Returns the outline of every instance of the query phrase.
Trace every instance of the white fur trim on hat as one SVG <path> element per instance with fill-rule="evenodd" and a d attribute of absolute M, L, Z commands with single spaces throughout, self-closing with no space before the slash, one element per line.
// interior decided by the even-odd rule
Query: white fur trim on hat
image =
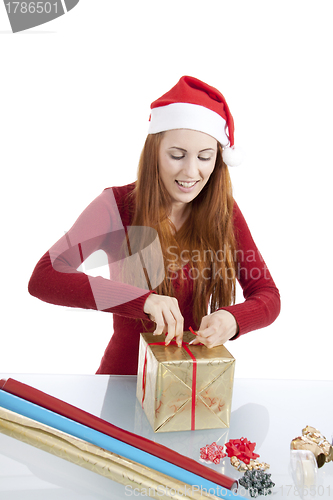
<path fill-rule="evenodd" d="M 169 130 L 178 129 L 187 129 L 199 131 L 207 134 L 213 137 L 224 146 L 228 144 L 229 140 L 225 132 L 226 121 L 217 113 L 203 106 L 189 103 L 174 103 L 164 106 L 156 107 L 151 110 L 151 115 L 148 133 L 153 134 Z"/>

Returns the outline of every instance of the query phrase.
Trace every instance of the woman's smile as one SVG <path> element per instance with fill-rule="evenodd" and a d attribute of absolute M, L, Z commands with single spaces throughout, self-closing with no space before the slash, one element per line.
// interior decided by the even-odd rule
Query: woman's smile
<path fill-rule="evenodd" d="M 190 192 L 199 181 L 185 181 L 177 180 L 174 182 L 176 182 L 180 190 L 184 192 Z"/>

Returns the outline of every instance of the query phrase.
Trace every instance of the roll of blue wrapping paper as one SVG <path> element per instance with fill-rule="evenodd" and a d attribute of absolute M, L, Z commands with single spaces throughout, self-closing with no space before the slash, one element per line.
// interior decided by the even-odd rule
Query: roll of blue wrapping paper
<path fill-rule="evenodd" d="M 183 455 L 167 447 L 141 436 L 125 430 L 83 410 L 39 390 L 14 379 L 0 380 L 0 389 L 5 391 L 36 405 L 100 432 L 127 444 L 175 465 L 224 488 L 232 490 L 236 487 L 237 481 L 233 478 L 227 476 L 189 457 Z"/>
<path fill-rule="evenodd" d="M 141 450 L 83 425 L 24 400 L 4 391 L 0 391 L 0 406 L 7 409 L 64 432 L 124 457 L 158 471 L 192 486 L 196 486 L 221 498 L 238 498 L 241 496 L 214 483 Z"/>

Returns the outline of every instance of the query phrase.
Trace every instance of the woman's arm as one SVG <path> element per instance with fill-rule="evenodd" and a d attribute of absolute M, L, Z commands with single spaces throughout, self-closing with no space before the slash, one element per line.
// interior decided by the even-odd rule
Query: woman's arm
<path fill-rule="evenodd" d="M 236 319 L 238 326 L 238 330 L 237 337 L 248 332 L 265 327 L 273 323 L 279 314 L 280 310 L 280 294 L 266 265 L 255 243 L 245 220 L 237 204 L 235 202 L 234 211 L 234 225 L 237 244 L 237 260 L 238 264 L 237 273 L 237 278 L 242 288 L 245 302 L 221 308 L 223 310 L 230 312 Z"/>
<path fill-rule="evenodd" d="M 223 344 L 228 340 L 233 340 L 248 332 L 268 326 L 276 319 L 280 311 L 280 297 L 279 292 L 260 253 L 255 243 L 245 220 L 236 202 L 234 208 L 234 226 L 237 243 L 237 278 L 242 288 L 245 301 L 241 303 L 221 308 L 217 311 L 204 317 L 199 328 L 199 334 L 193 344 L 201 342 L 210 347 Z"/>
<path fill-rule="evenodd" d="M 150 293 L 148 286 L 144 288 L 134 286 L 119 279 L 116 281 L 103 278 L 90 276 L 77 270 L 81 263 L 85 260 L 94 252 L 101 249 L 106 251 L 110 265 L 116 267 L 120 249 L 126 236 L 121 215 L 112 189 L 106 189 L 83 212 L 69 231 L 40 259 L 33 272 L 28 287 L 30 294 L 44 301 L 58 305 L 101 310 L 135 318 L 147 319 L 147 315 L 143 311 L 144 304 Z M 128 204 L 122 203 L 122 215 L 124 219 L 128 219 L 125 207 L 128 211 Z M 137 264 L 140 256 L 133 257 L 136 272 L 141 271 Z M 119 195 L 119 189 L 124 197 L 129 191 L 128 187 L 123 187 L 123 193 L 119 187 L 116 195 Z"/>

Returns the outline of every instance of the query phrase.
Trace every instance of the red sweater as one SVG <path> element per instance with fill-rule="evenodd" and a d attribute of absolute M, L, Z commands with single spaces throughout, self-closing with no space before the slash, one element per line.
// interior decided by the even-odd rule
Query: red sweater
<path fill-rule="evenodd" d="M 119 235 L 124 236 L 124 228 L 131 226 L 133 207 L 127 196 L 134 189 L 134 183 L 126 186 L 105 189 L 83 212 L 73 226 L 38 262 L 31 277 L 28 288 L 30 293 L 43 301 L 64 306 L 101 310 L 113 313 L 114 332 L 106 349 L 97 373 L 110 374 L 137 374 L 139 335 L 143 329 L 153 329 L 154 325 L 143 311 L 144 303 L 150 292 L 148 287 L 138 287 L 115 280 L 89 276 L 76 270 L 87 257 L 98 250 L 104 250 L 107 255 L 112 277 L 117 259 L 114 252 L 115 242 Z M 275 320 L 280 310 L 280 299 L 278 290 L 253 240 L 247 225 L 236 203 L 234 207 L 234 227 L 237 240 L 239 270 L 237 278 L 243 290 L 245 302 L 222 308 L 234 315 L 240 328 L 236 338 L 250 331 L 267 326 Z M 192 315 L 192 285 L 184 267 L 185 274 L 185 286 L 179 288 L 179 279 L 174 282 L 175 294 L 184 319 L 184 330 L 199 328 Z M 139 260 L 136 270 L 141 266 Z"/>

